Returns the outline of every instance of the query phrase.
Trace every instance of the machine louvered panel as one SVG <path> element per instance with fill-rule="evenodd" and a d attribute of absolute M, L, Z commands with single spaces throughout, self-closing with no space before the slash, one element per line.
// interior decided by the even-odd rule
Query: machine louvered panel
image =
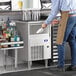
<path fill-rule="evenodd" d="M 56 24 L 54 27 L 53 25 L 53 50 L 52 54 L 53 52 L 52 56 L 54 57 L 52 57 L 53 59 L 54 64 L 56 62 L 58 62 L 58 52 L 56 42 L 57 33 L 58 27 Z"/>
<path fill-rule="evenodd" d="M 42 60 L 44 56 L 43 54 L 44 48 L 44 46 L 35 46 L 31 47 L 31 60 Z"/>
<path fill-rule="evenodd" d="M 58 60 L 53 60 L 53 62 L 58 62 Z"/>

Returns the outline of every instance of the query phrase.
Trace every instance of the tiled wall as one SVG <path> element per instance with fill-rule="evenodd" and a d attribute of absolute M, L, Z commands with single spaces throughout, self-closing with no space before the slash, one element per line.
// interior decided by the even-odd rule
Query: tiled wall
<path fill-rule="evenodd" d="M 22 15 L 22 11 L 0 11 L 0 20 L 2 20 L 6 21 L 8 18 L 8 16 L 10 20 L 22 20 L 23 16 Z"/>

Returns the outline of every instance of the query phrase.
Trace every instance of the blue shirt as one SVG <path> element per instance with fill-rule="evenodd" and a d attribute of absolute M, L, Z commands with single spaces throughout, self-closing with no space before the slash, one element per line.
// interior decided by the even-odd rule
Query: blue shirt
<path fill-rule="evenodd" d="M 69 13 L 76 13 L 76 0 L 51 0 L 52 4 L 51 11 L 48 17 L 45 21 L 45 25 L 46 24 L 52 23 L 51 22 L 56 16 L 60 11 L 60 10 L 63 11 L 69 11 Z"/>

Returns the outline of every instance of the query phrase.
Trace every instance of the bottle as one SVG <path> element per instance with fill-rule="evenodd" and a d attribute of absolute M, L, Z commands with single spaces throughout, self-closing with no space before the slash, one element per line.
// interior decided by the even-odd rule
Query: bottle
<path fill-rule="evenodd" d="M 10 26 L 10 22 L 11 22 L 9 18 L 8 16 L 6 23 L 8 28 Z"/>
<path fill-rule="evenodd" d="M 14 38 L 13 35 L 10 39 L 11 42 L 14 42 Z M 11 44 L 11 47 L 14 47 L 14 44 Z"/>
<path fill-rule="evenodd" d="M 20 41 L 20 37 L 17 35 L 15 35 L 14 40 L 15 41 L 17 42 Z M 15 48 L 16 47 L 20 46 L 20 44 L 15 44 Z"/>

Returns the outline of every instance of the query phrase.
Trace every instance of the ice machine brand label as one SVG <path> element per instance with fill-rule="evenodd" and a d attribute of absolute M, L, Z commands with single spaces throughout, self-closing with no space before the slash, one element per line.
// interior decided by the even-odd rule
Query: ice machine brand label
<path fill-rule="evenodd" d="M 48 42 L 48 39 L 45 39 L 44 42 Z"/>

